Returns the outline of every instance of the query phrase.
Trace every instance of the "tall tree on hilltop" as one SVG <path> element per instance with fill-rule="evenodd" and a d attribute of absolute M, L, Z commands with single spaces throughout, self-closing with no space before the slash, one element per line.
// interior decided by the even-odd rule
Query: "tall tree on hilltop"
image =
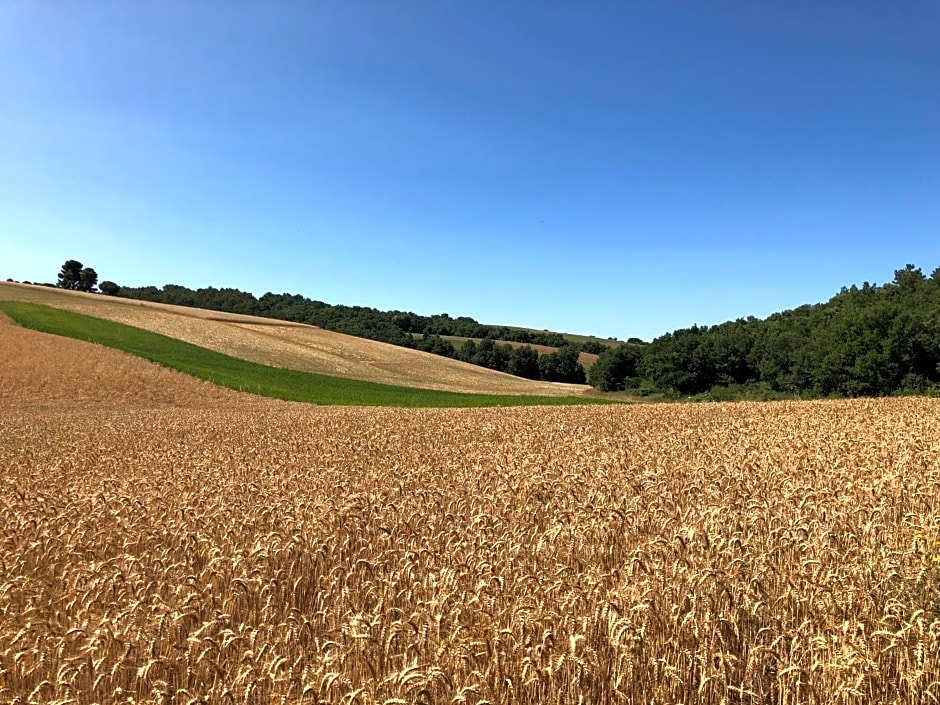
<path fill-rule="evenodd" d="M 58 287 L 66 289 L 78 289 L 81 283 L 81 273 L 83 269 L 83 264 L 76 260 L 67 260 L 63 265 L 58 277 Z"/>
<path fill-rule="evenodd" d="M 89 267 L 84 267 L 82 263 L 76 260 L 67 260 L 63 265 L 58 277 L 57 287 L 61 288 L 89 292 L 95 292 L 98 280 L 98 276 L 95 270 Z"/>
<path fill-rule="evenodd" d="M 80 273 L 80 290 L 88 292 L 95 292 L 98 279 L 98 276 L 96 272 L 93 268 L 87 267 L 89 268 L 83 268 Z"/>

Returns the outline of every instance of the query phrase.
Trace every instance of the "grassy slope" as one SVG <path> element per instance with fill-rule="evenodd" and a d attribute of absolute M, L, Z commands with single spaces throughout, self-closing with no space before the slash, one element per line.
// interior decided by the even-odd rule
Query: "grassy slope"
<path fill-rule="evenodd" d="M 0 310 L 21 325 L 33 329 L 112 347 L 228 388 L 285 400 L 320 404 L 412 407 L 465 407 L 600 403 L 598 398 L 465 394 L 394 386 L 282 369 L 245 361 L 165 336 L 129 326 L 41 305 L 0 301 Z"/>

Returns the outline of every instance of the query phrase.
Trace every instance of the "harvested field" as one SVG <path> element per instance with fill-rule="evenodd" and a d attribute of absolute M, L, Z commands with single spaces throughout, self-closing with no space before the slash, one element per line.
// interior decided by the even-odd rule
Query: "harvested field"
<path fill-rule="evenodd" d="M 936 541 L 940 540 L 940 410 L 936 401 L 917 399 L 791 403 L 436 410 L 322 408 L 268 401 L 241 409 L 208 400 L 200 409 L 125 403 L 118 408 L 88 406 L 88 381 L 67 368 L 62 383 L 78 382 L 67 410 L 52 404 L 63 396 L 53 386 L 28 388 L 47 405 L 29 406 L 8 391 L 0 410 L 0 698 L 4 702 L 142 703 L 807 703 L 936 702 L 940 695 L 940 622 Z"/>
<path fill-rule="evenodd" d="M 475 393 L 563 396 L 591 392 L 589 386 L 531 381 L 431 354 L 294 323 L 94 295 L 19 284 L 0 283 L 0 299 L 44 304 L 142 328 L 249 361 L 290 369 L 408 387 Z"/>

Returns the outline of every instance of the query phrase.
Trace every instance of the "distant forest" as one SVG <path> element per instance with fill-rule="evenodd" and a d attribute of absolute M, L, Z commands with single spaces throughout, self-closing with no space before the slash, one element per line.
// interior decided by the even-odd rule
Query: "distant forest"
<path fill-rule="evenodd" d="M 483 325 L 468 317 L 451 318 L 448 314 L 425 316 L 399 311 L 386 312 L 364 307 L 335 306 L 296 295 L 267 293 L 259 298 L 236 289 L 191 289 L 174 285 L 138 288 L 116 287 L 108 293 L 130 298 L 289 320 L 438 354 L 528 378 L 552 381 L 587 382 L 602 391 L 624 391 L 638 395 L 697 396 L 701 398 L 867 396 L 882 396 L 900 393 L 935 393 L 940 391 L 940 267 L 929 277 L 910 264 L 888 284 L 845 287 L 826 303 L 806 305 L 761 319 L 750 317 L 711 326 L 695 326 L 662 335 L 648 344 L 633 338 L 628 344 L 574 343 L 562 334 Z M 600 354 L 587 376 L 577 357 L 580 351 Z M 476 338 L 457 347 L 441 336 Z M 556 352 L 539 355 L 531 344 L 558 347 Z M 514 347 L 496 341 L 509 341 L 526 344 Z"/>
<path fill-rule="evenodd" d="M 827 302 L 777 313 L 763 320 L 751 317 L 708 327 L 694 327 L 665 334 L 644 347 L 622 346 L 603 352 L 591 370 L 590 382 L 601 390 L 625 390 L 640 394 L 667 393 L 686 396 L 703 395 L 707 398 L 775 397 L 883 396 L 901 393 L 937 393 L 940 389 L 940 267 L 928 278 L 911 264 L 896 273 L 893 281 L 878 287 L 868 283 L 843 289 Z"/>

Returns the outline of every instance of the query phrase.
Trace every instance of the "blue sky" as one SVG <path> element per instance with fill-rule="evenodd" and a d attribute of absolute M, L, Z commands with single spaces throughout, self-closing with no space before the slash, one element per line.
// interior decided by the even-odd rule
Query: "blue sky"
<path fill-rule="evenodd" d="M 940 5 L 932 2 L 540 2 L 358 1 L 317 2 L 1 0 L 0 13 L 0 278 L 52 282 L 64 259 L 77 258 L 106 278 L 129 285 L 231 286 L 259 294 L 287 291 L 334 303 L 471 316 L 483 321 L 645 340 L 675 328 L 758 315 L 830 298 L 844 284 L 887 281 L 909 261 L 930 273 L 940 261 Z"/>

